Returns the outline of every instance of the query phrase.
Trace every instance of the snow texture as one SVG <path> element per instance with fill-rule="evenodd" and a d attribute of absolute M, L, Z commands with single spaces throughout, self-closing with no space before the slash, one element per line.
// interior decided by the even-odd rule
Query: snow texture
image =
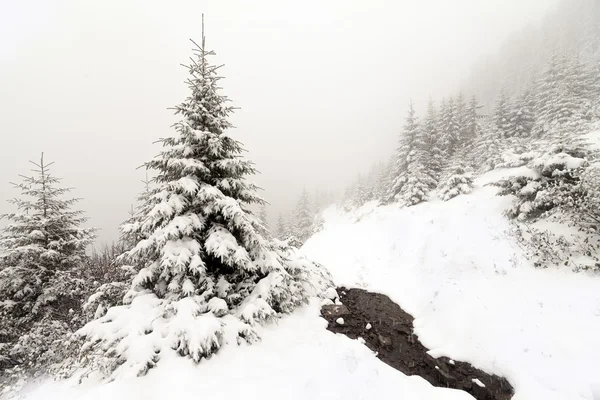
<path fill-rule="evenodd" d="M 534 268 L 509 234 L 510 223 L 501 213 L 512 203 L 510 198 L 496 196 L 497 188 L 481 185 L 515 174 L 536 173 L 525 166 L 514 170 L 493 171 L 476 180 L 473 193 L 455 198 L 447 202 L 434 201 L 403 209 L 393 205 L 372 209 L 358 221 L 355 215 L 329 209 L 325 214 L 324 229 L 308 241 L 300 251 L 329 268 L 337 285 L 364 288 L 386 294 L 414 317 L 415 332 L 434 357 L 443 356 L 471 363 L 478 368 L 507 377 L 517 390 L 513 400 L 540 399 L 551 400 L 596 399 L 600 382 L 597 365 L 600 355 L 600 278 L 586 273 L 576 274 L 558 267 L 541 270 Z"/>
<path fill-rule="evenodd" d="M 251 346 L 230 346 L 223 349 L 209 361 L 196 364 L 188 359 L 171 354 L 144 377 L 116 380 L 109 383 L 97 382 L 97 376 L 93 374 L 81 384 L 77 383 L 77 376 L 65 381 L 51 381 L 33 382 L 24 388 L 21 400 L 149 400 L 182 399 L 197 397 L 227 399 L 266 400 L 286 399 L 293 400 L 320 399 L 361 399 L 384 398 L 462 400 L 473 400 L 470 395 L 461 391 L 434 387 L 420 377 L 407 377 L 377 359 L 375 355 L 358 340 L 352 340 L 342 335 L 336 335 L 326 330 L 326 323 L 319 315 L 319 304 L 314 300 L 310 306 L 304 307 L 281 319 L 278 325 L 259 326 L 259 332 L 263 340 Z"/>

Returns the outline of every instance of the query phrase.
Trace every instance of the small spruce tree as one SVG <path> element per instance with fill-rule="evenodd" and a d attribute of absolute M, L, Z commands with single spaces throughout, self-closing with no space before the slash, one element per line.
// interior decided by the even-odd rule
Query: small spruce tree
<path fill-rule="evenodd" d="M 0 322 L 0 340 L 5 343 L 0 348 L 0 358 L 5 357 L 32 368 L 39 367 L 44 355 L 51 357 L 54 348 L 58 357 L 61 346 L 55 344 L 66 338 L 67 334 L 82 323 L 81 312 L 81 302 L 87 291 L 86 272 L 87 259 L 85 251 L 95 238 L 94 229 L 81 227 L 88 220 L 81 211 L 72 210 L 79 199 L 64 199 L 71 189 L 58 186 L 61 180 L 52 175 L 49 168 L 53 163 L 45 163 L 43 152 L 39 163 L 31 162 L 35 167 L 33 176 L 23 176 L 23 181 L 14 185 L 21 193 L 21 197 L 9 201 L 18 211 L 0 216 L 9 221 L 0 238 Z M 22 345 L 22 340 L 29 340 L 29 346 Z M 45 333 L 38 337 L 35 333 Z M 45 361 L 61 361 L 49 359 Z"/>

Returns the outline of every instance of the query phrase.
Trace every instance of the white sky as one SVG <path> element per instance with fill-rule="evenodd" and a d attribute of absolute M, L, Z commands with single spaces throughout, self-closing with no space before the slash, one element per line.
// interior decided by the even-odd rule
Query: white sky
<path fill-rule="evenodd" d="M 154 140 L 171 134 L 175 118 L 168 109 L 186 96 L 185 71 L 180 65 L 191 55 L 189 38 L 200 39 L 201 13 L 205 12 L 207 45 L 218 53 L 213 62 L 226 64 L 222 70 L 225 92 L 239 108 L 232 121 L 237 127 L 231 135 L 242 141 L 262 173 L 253 179 L 265 189 L 264 196 L 272 203 L 271 214 L 291 208 L 303 186 L 340 189 L 375 162 L 390 155 L 402 125 L 406 105 L 411 98 L 422 108 L 430 94 L 436 97 L 454 92 L 468 76 L 470 65 L 484 54 L 493 53 L 511 32 L 539 19 L 557 0 L 494 0 L 248 1 L 44 0 L 0 1 L 0 213 L 12 210 L 5 200 L 18 194 L 8 183 L 29 170 L 28 162 L 44 150 L 47 159 L 57 161 L 54 170 L 67 186 L 77 187 L 73 194 L 84 199 L 79 205 L 87 212 L 93 226 L 101 228 L 100 240 L 117 239 L 117 225 L 127 217 L 127 210 L 141 188 L 144 171 L 134 169 L 160 151 Z"/>

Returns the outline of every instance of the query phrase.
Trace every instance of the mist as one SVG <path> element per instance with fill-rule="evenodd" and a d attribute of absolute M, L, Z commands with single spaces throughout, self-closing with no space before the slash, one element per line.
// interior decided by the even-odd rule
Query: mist
<path fill-rule="evenodd" d="M 60 1 L 4 2 L 0 7 L 0 133 L 0 213 L 12 211 L 6 200 L 18 195 L 9 184 L 30 169 L 28 161 L 38 159 L 42 150 L 48 160 L 56 161 L 52 171 L 83 200 L 79 205 L 90 218 L 90 225 L 100 228 L 99 242 L 118 239 L 117 227 L 127 216 L 128 209 L 143 188 L 144 170 L 137 168 L 161 150 L 155 141 L 175 133 L 170 127 L 177 119 L 169 109 L 186 97 L 186 70 L 179 65 L 188 61 L 193 40 L 201 37 L 201 14 L 205 13 L 207 47 L 216 51 L 215 62 L 225 64 L 221 70 L 223 91 L 239 109 L 234 115 L 232 136 L 244 143 L 248 156 L 262 173 L 254 177 L 267 201 L 271 218 L 292 208 L 304 186 L 310 191 L 323 188 L 339 191 L 375 162 L 388 158 L 395 147 L 408 103 L 413 100 L 419 110 L 424 108 L 429 96 L 440 97 L 462 89 L 476 62 L 495 53 L 512 32 L 538 23 L 557 2 L 546 0 L 375 1 L 367 2 L 263 2 L 131 1 L 96 2 Z"/>

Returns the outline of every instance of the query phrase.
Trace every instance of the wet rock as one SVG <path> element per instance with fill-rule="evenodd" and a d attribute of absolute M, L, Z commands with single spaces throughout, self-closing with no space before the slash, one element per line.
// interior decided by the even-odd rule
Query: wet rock
<path fill-rule="evenodd" d="M 345 305 L 341 304 L 339 305 L 332 304 L 328 305 L 324 305 L 321 309 L 321 315 L 327 319 L 331 318 L 332 319 L 336 319 L 342 316 L 349 314 L 349 310 Z"/>
<path fill-rule="evenodd" d="M 343 305 L 326 305 L 321 308 L 321 315 L 329 322 L 327 330 L 344 334 L 353 339 L 363 338 L 366 344 L 382 361 L 408 375 L 419 375 L 435 386 L 453 388 L 466 391 L 479 400 L 510 400 L 514 391 L 509 382 L 504 378 L 488 374 L 475 368 L 467 363 L 443 357 L 434 358 L 428 354 L 428 349 L 421 344 L 413 328 L 413 317 L 384 295 L 357 289 L 338 288 L 337 292 Z M 334 322 L 343 315 L 344 325 L 339 325 Z M 474 383 L 474 378 L 483 383 L 483 387 Z"/>

